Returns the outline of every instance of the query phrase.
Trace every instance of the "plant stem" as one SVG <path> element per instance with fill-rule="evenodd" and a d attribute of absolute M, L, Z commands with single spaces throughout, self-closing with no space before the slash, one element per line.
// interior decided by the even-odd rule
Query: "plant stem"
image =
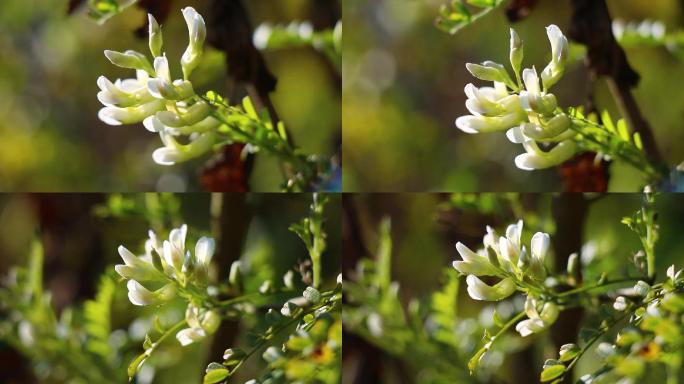
<path fill-rule="evenodd" d="M 602 288 L 611 285 L 642 280 L 647 280 L 643 277 L 628 277 L 619 279 L 606 281 L 600 284 L 589 285 L 566 291 L 557 294 L 558 297 L 564 297 L 580 293 L 586 292 L 592 290 Z"/>
<path fill-rule="evenodd" d="M 626 318 L 631 315 L 631 312 L 627 312 L 616 319 L 605 327 L 604 326 L 603 332 L 599 332 L 587 341 L 586 345 L 581 350 L 566 367 L 565 374 L 571 371 L 572 368 L 588 349 L 599 339 L 603 336 L 613 327 Z"/>

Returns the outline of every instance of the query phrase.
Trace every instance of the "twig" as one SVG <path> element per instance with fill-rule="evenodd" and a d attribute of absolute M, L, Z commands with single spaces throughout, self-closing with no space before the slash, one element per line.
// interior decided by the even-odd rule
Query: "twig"
<path fill-rule="evenodd" d="M 590 70 L 596 75 L 604 75 L 608 77 L 611 90 L 627 121 L 634 131 L 641 136 L 645 153 L 655 162 L 662 163 L 662 157 L 657 147 L 651 128 L 641 112 L 631 92 L 631 88 L 637 85 L 640 76 L 631 68 L 627 60 L 625 53 L 616 41 L 612 31 L 612 21 L 605 0 L 571 0 L 573 12 L 569 36 L 576 41 L 587 46 L 587 64 Z"/>

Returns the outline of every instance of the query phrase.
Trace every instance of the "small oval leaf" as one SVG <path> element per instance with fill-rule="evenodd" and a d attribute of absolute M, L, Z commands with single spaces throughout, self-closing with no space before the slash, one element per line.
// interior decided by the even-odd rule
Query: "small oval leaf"
<path fill-rule="evenodd" d="M 230 375 L 230 371 L 224 368 L 222 369 L 215 369 L 210 371 L 205 374 L 203 382 L 205 384 L 213 384 L 218 383 L 224 380 Z"/>
<path fill-rule="evenodd" d="M 555 379 L 559 377 L 564 374 L 565 370 L 565 365 L 553 365 L 548 367 L 543 370 L 540 376 L 540 380 L 543 382 L 547 382 Z"/>

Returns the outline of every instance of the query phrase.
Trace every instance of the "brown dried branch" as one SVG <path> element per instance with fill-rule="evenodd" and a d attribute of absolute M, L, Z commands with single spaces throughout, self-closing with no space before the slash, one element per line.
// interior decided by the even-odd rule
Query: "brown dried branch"
<path fill-rule="evenodd" d="M 612 31 L 612 21 L 605 0 L 571 0 L 573 12 L 569 37 L 587 47 L 587 64 L 590 71 L 597 76 L 603 75 L 608 77 L 611 89 L 629 124 L 641 137 L 646 154 L 654 161 L 661 163 L 662 159 L 649 124 L 643 116 L 630 90 L 638 84 L 639 76 L 629 64 L 624 51 L 616 41 Z"/>

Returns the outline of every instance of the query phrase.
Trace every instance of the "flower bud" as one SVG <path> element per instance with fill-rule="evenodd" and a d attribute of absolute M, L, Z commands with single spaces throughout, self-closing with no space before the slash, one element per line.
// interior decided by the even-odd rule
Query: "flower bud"
<path fill-rule="evenodd" d="M 205 237 L 201 237 L 196 244 L 195 253 L 195 257 L 198 263 L 206 268 L 208 266 L 211 260 L 214 253 L 215 247 L 215 243 L 213 239 Z"/>
<path fill-rule="evenodd" d="M 569 256 L 567 264 L 567 268 L 566 270 L 568 275 L 576 279 L 579 275 L 579 258 L 577 253 L 573 253 Z"/>
<path fill-rule="evenodd" d="M 514 293 L 516 288 L 515 283 L 509 278 L 505 278 L 493 286 L 489 286 L 477 277 L 473 275 L 469 275 L 466 279 L 468 294 L 475 300 L 499 301 L 504 299 Z"/>
<path fill-rule="evenodd" d="M 142 54 L 136 51 L 128 50 L 123 53 L 110 50 L 105 50 L 104 53 L 111 63 L 117 66 L 130 69 L 143 70 L 151 74 L 155 72 L 146 57 Z"/>
<path fill-rule="evenodd" d="M 627 303 L 625 297 L 621 296 L 618 296 L 613 304 L 613 308 L 617 311 L 624 311 L 627 307 Z"/>
<path fill-rule="evenodd" d="M 231 265 L 229 273 L 229 282 L 232 286 L 236 286 L 240 284 L 241 276 L 241 262 L 239 261 L 234 261 Z"/>
<path fill-rule="evenodd" d="M 148 14 L 149 34 L 149 46 L 151 54 L 155 57 L 161 56 L 161 54 L 163 43 L 162 33 L 159 25 L 156 20 L 152 14 Z"/>
<path fill-rule="evenodd" d="M 517 88 L 511 79 L 508 73 L 502 65 L 492 61 L 485 61 L 482 65 L 471 63 L 467 63 L 466 66 L 467 70 L 475 77 L 481 80 L 498 82 L 503 83 L 514 89 Z"/>
<path fill-rule="evenodd" d="M 203 45 L 206 35 L 206 28 L 205 23 L 201 15 L 195 11 L 195 9 L 191 7 L 185 7 L 182 11 L 185 20 L 188 27 L 189 35 L 189 43 L 187 48 L 182 56 L 181 61 L 182 68 L 185 79 L 188 79 L 191 73 L 197 66 L 202 53 Z"/>
<path fill-rule="evenodd" d="M 510 27 L 510 62 L 514 72 L 517 78 L 519 79 L 519 75 L 523 59 L 523 43 L 514 29 Z"/>
<path fill-rule="evenodd" d="M 647 296 L 650 290 L 650 285 L 646 282 L 639 280 L 634 287 L 634 290 L 636 294 L 643 297 Z"/>
<path fill-rule="evenodd" d="M 219 315 L 216 311 L 210 310 L 205 313 L 201 322 L 201 328 L 205 330 L 209 334 L 213 334 L 218 328 L 221 322 L 221 319 Z"/>
<path fill-rule="evenodd" d="M 546 28 L 548 37 L 551 44 L 552 52 L 551 60 L 542 73 L 541 76 L 544 89 L 548 90 L 562 77 L 567 59 L 569 50 L 568 45 L 568 41 L 559 28 L 555 25 L 551 25 Z"/>
<path fill-rule="evenodd" d="M 170 127 L 177 128 L 196 124 L 203 120 L 211 114 L 211 108 L 206 102 L 197 102 L 191 106 L 180 110 L 180 114 L 169 111 L 162 111 L 156 114 L 156 116 L 163 125 Z"/>

